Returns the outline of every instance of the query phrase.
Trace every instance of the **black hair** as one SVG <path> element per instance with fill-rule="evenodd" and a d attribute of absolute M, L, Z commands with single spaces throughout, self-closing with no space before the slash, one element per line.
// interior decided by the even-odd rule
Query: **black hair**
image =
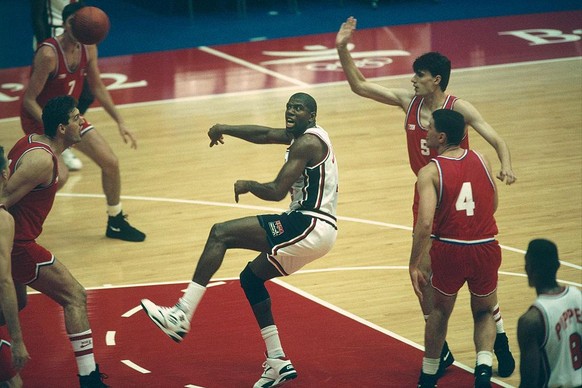
<path fill-rule="evenodd" d="M 560 265 L 558 254 L 558 250 L 556 244 L 546 239 L 535 239 L 530 241 L 526 254 L 526 260 L 533 272 L 549 280 L 554 280 L 558 269 Z"/>
<path fill-rule="evenodd" d="M 447 57 L 437 52 L 428 52 L 416 58 L 413 64 L 413 72 L 418 73 L 421 71 L 429 71 L 434 78 L 438 75 L 442 76 L 439 85 L 441 90 L 444 92 L 448 86 L 451 70 L 451 62 Z"/>
<path fill-rule="evenodd" d="M 77 103 L 76 99 L 70 96 L 66 95 L 64 96 L 60 96 L 53 98 L 47 102 L 42 111 L 42 118 L 45 134 L 49 137 L 54 139 L 56 135 L 57 129 L 60 124 L 66 125 L 69 121 L 69 115 L 76 107 Z"/>
<path fill-rule="evenodd" d="M 63 26 L 66 22 L 67 18 L 75 13 L 82 8 L 86 7 L 86 3 L 85 5 L 82 0 L 77 2 L 68 4 L 69 5 L 65 6 L 62 12 L 62 16 Z"/>
<path fill-rule="evenodd" d="M 465 121 L 464 117 L 461 113 L 448 109 L 438 109 L 432 113 L 435 129 L 439 132 L 444 132 L 447 136 L 447 144 L 454 145 L 459 145 L 465 136 Z"/>
<path fill-rule="evenodd" d="M 296 98 L 297 99 L 301 100 L 309 110 L 313 113 L 317 113 L 317 104 L 314 98 L 310 95 L 306 93 L 300 92 L 292 95 L 290 99 Z"/>

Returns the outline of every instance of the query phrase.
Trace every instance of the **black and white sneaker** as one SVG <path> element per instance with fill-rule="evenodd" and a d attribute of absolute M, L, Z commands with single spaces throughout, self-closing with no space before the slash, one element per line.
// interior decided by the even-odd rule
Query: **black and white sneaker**
<path fill-rule="evenodd" d="M 509 377 L 514 372 L 515 366 L 515 361 L 511 352 L 509 348 L 508 339 L 506 333 L 497 333 L 494 345 L 494 352 L 498 361 L 498 375 L 501 377 Z"/>
<path fill-rule="evenodd" d="M 86 376 L 80 376 L 78 375 L 81 388 L 105 388 L 110 387 L 102 382 L 109 377 L 105 374 L 100 372 L 98 364 L 96 366 L 96 370 L 90 374 Z"/>
<path fill-rule="evenodd" d="M 115 217 L 109 216 L 108 220 L 106 232 L 106 237 L 110 238 L 119 239 L 124 241 L 137 242 L 141 242 L 145 240 L 146 236 L 144 233 L 133 227 L 126 220 L 127 216 L 121 212 Z"/>
<path fill-rule="evenodd" d="M 436 374 L 432 375 L 424 373 L 421 371 L 417 385 L 417 388 L 433 388 L 437 387 L 437 383 L 438 377 Z"/>
<path fill-rule="evenodd" d="M 448 343 L 445 341 L 441 352 L 440 359 L 439 367 L 437 373 L 437 375 L 439 378 L 443 376 L 447 368 L 454 363 L 455 359 L 448 346 Z"/>
<path fill-rule="evenodd" d="M 492 367 L 482 364 L 476 366 L 474 374 L 475 376 L 475 388 L 491 388 Z"/>

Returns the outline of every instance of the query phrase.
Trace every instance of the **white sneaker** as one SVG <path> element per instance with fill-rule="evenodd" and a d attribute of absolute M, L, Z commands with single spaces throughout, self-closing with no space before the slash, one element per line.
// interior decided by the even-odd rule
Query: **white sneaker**
<path fill-rule="evenodd" d="M 282 358 L 267 358 L 263 365 L 264 371 L 259 380 L 254 384 L 253 388 L 269 388 L 280 387 L 285 383 L 297 377 L 296 371 L 290 361 L 290 360 Z"/>
<path fill-rule="evenodd" d="M 67 148 L 62 152 L 62 156 L 65 163 L 65 164 L 70 171 L 76 171 L 80 170 L 83 166 L 83 164 L 81 160 L 75 155 L 71 149 Z"/>
<path fill-rule="evenodd" d="M 147 299 L 141 299 L 141 305 L 142 307 L 151 320 L 165 333 L 176 342 L 181 342 L 190 329 L 190 323 L 184 311 L 175 306 L 171 307 L 162 307 L 155 304 Z"/>

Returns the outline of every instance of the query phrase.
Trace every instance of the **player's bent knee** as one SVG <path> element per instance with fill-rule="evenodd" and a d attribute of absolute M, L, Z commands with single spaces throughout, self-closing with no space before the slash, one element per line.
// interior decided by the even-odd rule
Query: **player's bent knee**
<path fill-rule="evenodd" d="M 268 292 L 264 284 L 264 280 L 256 276 L 250 267 L 250 264 L 248 264 L 243 270 L 240 275 L 240 283 L 251 306 L 253 306 L 268 299 L 270 297 Z"/>

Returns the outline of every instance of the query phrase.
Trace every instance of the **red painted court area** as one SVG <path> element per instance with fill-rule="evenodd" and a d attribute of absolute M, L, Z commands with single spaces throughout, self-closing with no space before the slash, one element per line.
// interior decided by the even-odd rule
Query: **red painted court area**
<path fill-rule="evenodd" d="M 117 104 L 124 104 L 250 91 L 293 86 L 304 86 L 345 80 L 334 48 L 335 33 L 237 44 L 106 58 L 99 59 L 104 80 Z M 454 69 L 576 57 L 582 56 L 580 20 L 582 20 L 582 10 L 551 13 L 408 25 L 361 30 L 357 31 L 352 54 L 366 77 L 379 77 L 411 74 L 412 61 L 425 51 L 441 51 L 451 59 Z M 0 70 L 0 119 L 18 116 L 23 89 L 28 81 L 29 67 Z"/>
<path fill-rule="evenodd" d="M 237 280 L 227 280 L 209 288 L 195 315 L 190 332 L 182 343 L 177 344 L 159 330 L 138 306 L 141 298 L 149 298 L 157 303 L 171 305 L 181 295 L 186 283 L 88 290 L 89 313 L 94 337 L 95 354 L 102 371 L 110 375 L 106 382 L 113 387 L 251 387 L 262 372 L 264 344 L 249 306 Z M 276 283 L 268 282 L 267 286 L 272 297 L 274 313 L 284 348 L 298 372 L 298 377 L 288 387 L 411 387 L 416 385 L 423 353 L 418 349 L 356 320 Z M 26 387 L 73 387 L 77 384 L 75 363 L 71 347 L 65 334 L 61 308 L 43 295 L 29 295 L 29 304 L 21 314 L 24 337 L 32 358 L 22 373 Z M 453 365 L 438 383 L 444 387 L 469 387 L 474 383 L 471 373 Z"/>

